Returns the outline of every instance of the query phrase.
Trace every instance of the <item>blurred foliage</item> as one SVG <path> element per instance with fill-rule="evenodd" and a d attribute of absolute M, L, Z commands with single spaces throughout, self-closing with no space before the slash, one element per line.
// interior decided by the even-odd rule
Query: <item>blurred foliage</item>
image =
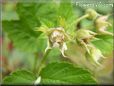
<path fill-rule="evenodd" d="M 9 85 L 14 84 L 20 84 L 18 83 L 25 84 L 30 84 L 34 83 L 34 81 L 36 78 L 34 74 L 28 71 L 23 69 L 24 70 L 20 70 L 13 72 L 8 78 L 7 76 L 4 80 L 4 83 Z M 13 76 L 13 77 L 12 78 L 12 76 Z M 18 78 L 18 76 L 19 76 L 19 77 Z"/>

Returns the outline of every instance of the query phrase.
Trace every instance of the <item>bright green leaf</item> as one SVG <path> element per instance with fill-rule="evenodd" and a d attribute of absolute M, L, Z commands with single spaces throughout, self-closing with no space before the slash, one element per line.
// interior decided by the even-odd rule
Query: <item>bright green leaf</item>
<path fill-rule="evenodd" d="M 73 8 L 70 0 L 67 0 L 67 2 L 64 2 L 64 0 L 61 0 L 60 5 L 60 7 L 58 9 L 58 15 L 61 16 L 61 17 L 66 19 L 66 20 L 70 18 L 71 16 L 72 18 L 73 12 Z"/>
<path fill-rule="evenodd" d="M 113 48 L 113 37 L 112 36 L 104 35 L 100 35 L 96 37 L 100 39 L 100 40 L 93 41 L 93 43 L 97 48 L 101 50 L 103 54 L 108 54 L 112 52 Z"/>
<path fill-rule="evenodd" d="M 31 29 L 31 28 L 26 25 L 27 24 L 20 21 L 8 21 L 10 22 L 6 21 L 4 21 L 2 22 L 3 28 L 3 29 L 6 33 L 7 32 L 8 35 L 11 40 L 12 40 L 15 47 L 23 51 L 29 52 L 33 53 L 31 52 L 35 53 L 33 52 L 38 52 L 38 50 L 43 50 L 41 49 L 42 47 L 40 46 L 44 46 L 46 44 L 45 39 L 38 39 L 38 38 L 40 34 L 40 32 L 36 32 Z M 41 42 L 42 41 L 43 41 L 42 45 L 39 46 L 39 45 Z"/>
<path fill-rule="evenodd" d="M 23 84 L 34 84 L 34 82 L 36 79 L 35 75 L 32 73 L 26 70 L 18 70 L 14 72 L 10 75 L 4 78 L 3 83 L 4 84 L 18 84 L 16 85 Z"/>
<path fill-rule="evenodd" d="M 57 12 L 56 14 L 57 10 L 57 5 L 55 2 L 54 4 L 52 0 L 52 2 L 48 1 L 48 3 L 40 3 L 40 5 L 41 6 L 37 7 L 37 10 L 36 15 L 39 20 L 40 20 L 41 24 L 43 24 L 49 27 L 53 27 L 57 25 L 56 22 L 57 24 Z M 37 4 L 39 4 L 38 2 Z M 47 10 L 47 8 L 48 8 L 48 9 Z"/>
<path fill-rule="evenodd" d="M 44 84 L 94 84 L 96 83 L 94 79 L 93 78 L 92 73 L 91 75 L 88 71 L 78 67 L 73 66 L 72 64 L 67 63 L 63 62 L 65 63 L 55 63 L 57 62 L 49 64 L 41 71 L 40 75 L 42 78 L 41 83 Z"/>
<path fill-rule="evenodd" d="M 26 24 L 29 28 L 34 29 L 34 27 L 36 27 L 40 26 L 40 23 L 39 18 L 38 20 L 36 13 L 37 15 L 37 12 L 38 8 L 36 8 L 40 5 L 35 3 L 29 3 L 26 7 L 26 4 L 22 3 L 18 3 L 16 7 L 16 10 L 19 15 L 20 19 L 20 21 L 21 19 L 23 23 Z"/>

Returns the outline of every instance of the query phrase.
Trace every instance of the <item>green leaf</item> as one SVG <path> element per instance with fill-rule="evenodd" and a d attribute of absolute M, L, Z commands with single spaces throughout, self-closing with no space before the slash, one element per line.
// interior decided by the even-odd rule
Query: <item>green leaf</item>
<path fill-rule="evenodd" d="M 33 53 L 36 52 L 41 51 L 41 52 L 45 50 L 46 44 L 47 44 L 45 39 L 37 38 L 40 36 L 41 32 L 37 32 L 33 30 L 35 30 L 35 27 L 39 27 L 40 26 L 42 22 L 46 24 L 48 24 L 48 21 L 52 21 L 51 24 L 54 24 L 55 23 L 53 19 L 55 19 L 54 16 L 55 16 L 54 13 L 56 11 L 52 11 L 54 10 L 51 3 L 46 4 L 44 3 L 18 3 L 16 6 L 16 10 L 19 16 L 20 21 L 3 21 L 2 24 L 4 25 L 2 25 L 5 32 L 7 32 L 7 33 L 9 37 L 13 42 L 15 47 L 19 48 L 20 50 Z M 48 10 L 44 10 L 47 8 L 48 8 Z M 45 20 L 46 22 L 42 21 Z M 53 17 L 52 15 L 53 13 Z M 40 22 L 39 20 L 40 18 Z"/>
<path fill-rule="evenodd" d="M 4 84 L 33 84 L 36 79 L 35 75 L 32 73 L 26 70 L 18 70 L 14 72 L 10 75 L 4 78 L 3 83 Z"/>
<path fill-rule="evenodd" d="M 61 0 L 60 7 L 58 9 L 58 15 L 61 16 L 61 17 L 66 19 L 66 20 L 72 17 L 73 13 L 73 8 L 70 0 L 67 0 L 67 2 L 64 2 L 64 0 Z"/>
<path fill-rule="evenodd" d="M 20 19 L 21 20 L 23 20 L 21 21 L 29 27 L 29 28 L 34 29 L 34 27 L 37 27 L 41 25 L 39 19 L 38 20 L 36 13 L 37 15 L 37 12 L 38 8 L 36 8 L 40 5 L 36 3 L 30 3 L 26 5 L 25 3 L 18 3 L 16 7 L 16 10 L 19 15 Z"/>
<path fill-rule="evenodd" d="M 59 20 L 63 19 L 62 23 L 65 23 L 63 24 L 65 25 L 60 25 L 65 28 L 66 32 L 68 32 L 70 34 L 74 34 L 75 25 L 76 21 L 75 23 L 76 19 L 75 10 L 74 11 L 73 4 L 72 5 L 71 0 L 61 0 L 60 5 L 58 8 L 58 17 L 61 17 L 61 19 L 58 19 L 58 22 L 61 24 L 60 22 L 62 22 Z"/>
<path fill-rule="evenodd" d="M 38 48 L 40 48 L 38 44 L 43 40 L 39 40 L 38 38 L 40 34 L 40 32 L 38 33 L 37 31 L 37 33 L 31 29 L 31 28 L 26 25 L 27 24 L 20 21 L 9 21 L 9 22 L 7 21 L 3 21 L 2 23 L 3 29 L 6 33 L 7 32 L 9 38 L 12 40 L 15 47 L 23 51 L 29 52 L 33 53 L 39 51 L 37 50 L 42 50 Z M 43 44 L 41 46 L 45 45 L 45 42 L 43 42 Z"/>
<path fill-rule="evenodd" d="M 41 82 L 41 84 L 94 84 L 96 83 L 94 79 L 93 78 L 92 73 L 91 75 L 88 71 L 78 67 L 76 67 L 71 64 L 65 62 L 61 63 L 53 62 L 55 63 L 51 63 L 46 66 L 41 72 L 40 75 L 42 79 Z"/>
<path fill-rule="evenodd" d="M 103 54 L 108 54 L 112 52 L 113 48 L 113 37 L 112 36 L 104 35 L 98 35 L 100 36 L 95 36 L 101 40 L 99 40 L 93 41 L 93 44 L 99 49 L 100 49 Z"/>
<path fill-rule="evenodd" d="M 44 51 L 44 47 L 46 44 L 46 43 L 45 39 L 39 39 L 38 37 L 40 36 L 41 32 L 39 32 L 33 31 L 36 29 L 34 28 L 40 26 L 40 22 L 36 15 L 37 13 L 38 8 L 36 8 L 40 5 L 36 3 L 22 4 L 24 3 L 18 3 L 16 7 L 16 10 L 20 18 L 20 20 L 18 21 L 3 21 L 2 24 L 4 25 L 2 25 L 5 32 L 7 32 L 7 33 L 9 37 L 13 42 L 14 46 L 18 48 L 23 51 L 30 52 L 32 53 L 40 51 Z M 43 44 L 39 46 L 40 43 L 41 43 Z M 29 9 L 29 13 L 28 11 Z"/>

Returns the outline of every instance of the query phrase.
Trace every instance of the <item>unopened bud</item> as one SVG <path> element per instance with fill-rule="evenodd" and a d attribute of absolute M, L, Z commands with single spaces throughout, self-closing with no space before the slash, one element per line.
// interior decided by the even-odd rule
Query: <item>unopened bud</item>
<path fill-rule="evenodd" d="M 108 27 L 108 26 L 112 26 L 112 24 L 107 21 L 108 17 L 110 16 L 108 15 L 104 16 L 101 16 L 97 18 L 95 22 L 96 28 L 98 33 L 101 34 L 114 35 L 110 32 L 106 31 Z"/>
<path fill-rule="evenodd" d="M 84 41 L 85 43 L 89 41 L 87 40 L 89 40 L 95 36 L 96 34 L 96 33 L 89 30 L 83 29 L 81 29 L 77 31 L 76 34 L 76 39 L 79 41 Z"/>
<path fill-rule="evenodd" d="M 86 12 L 87 15 L 88 13 L 88 18 L 91 19 L 95 19 L 99 14 L 93 9 L 87 9 Z"/>
<path fill-rule="evenodd" d="M 99 65 L 100 67 L 101 65 L 100 60 L 104 58 L 105 58 L 102 54 L 102 52 L 98 49 L 92 45 L 88 44 L 90 45 L 87 45 L 88 49 L 89 49 L 90 53 L 89 53 L 87 58 L 92 61 L 96 63 L 95 64 Z"/>

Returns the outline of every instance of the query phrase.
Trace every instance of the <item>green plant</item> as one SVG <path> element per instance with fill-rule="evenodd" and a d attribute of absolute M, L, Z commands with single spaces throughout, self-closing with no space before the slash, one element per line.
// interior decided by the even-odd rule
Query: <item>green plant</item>
<path fill-rule="evenodd" d="M 3 84 L 83 84 L 96 84 L 97 80 L 95 79 L 94 70 L 90 68 L 85 66 L 83 62 L 79 64 L 83 64 L 81 65 L 66 60 L 67 57 L 70 61 L 71 60 L 71 56 L 66 52 L 73 46 L 79 46 L 74 51 L 82 53 L 82 57 L 77 54 L 77 56 L 75 57 L 82 58 L 86 58 L 85 62 L 88 62 L 93 68 L 97 68 L 102 66 L 102 62 L 101 60 L 105 59 L 105 55 L 106 53 L 110 53 L 112 50 L 112 38 L 113 34 L 111 32 L 107 31 L 106 32 L 106 28 L 112 28 L 110 23 L 105 20 L 109 17 L 98 13 L 93 9 L 87 9 L 87 10 L 82 17 L 77 17 L 75 13 L 73 12 L 75 11 L 73 6 L 71 2 L 63 3 L 61 0 L 60 4 L 54 2 L 44 3 L 16 3 L 16 9 L 15 11 L 18 15 L 19 19 L 11 19 L 10 21 L 6 19 L 2 21 L 3 30 L 7 33 L 9 38 L 13 41 L 13 43 L 16 48 L 21 50 L 21 51 L 30 53 L 34 55 L 34 57 L 30 59 L 35 59 L 33 71 L 27 70 L 19 70 L 14 72 L 10 75 L 5 77 L 3 81 Z M 95 23 L 91 29 L 85 28 L 82 24 L 80 29 L 77 24 L 81 24 L 84 19 L 90 20 L 92 22 L 94 21 Z M 49 61 L 48 60 L 49 57 L 53 57 L 54 61 L 57 59 L 57 62 L 53 62 Z M 54 58 L 51 52 L 55 53 L 56 55 L 56 52 L 58 57 Z M 40 59 L 39 54 L 41 54 L 39 53 L 43 54 Z M 64 61 L 60 59 L 59 58 L 59 57 L 64 59 Z M 105 45 L 107 47 L 101 47 Z M 54 49 L 58 49 L 55 52 Z M 102 46 L 99 43 L 101 43 L 102 41 Z M 74 50 L 71 48 L 72 52 Z M 49 62 L 49 64 L 47 63 L 45 62 Z"/>

